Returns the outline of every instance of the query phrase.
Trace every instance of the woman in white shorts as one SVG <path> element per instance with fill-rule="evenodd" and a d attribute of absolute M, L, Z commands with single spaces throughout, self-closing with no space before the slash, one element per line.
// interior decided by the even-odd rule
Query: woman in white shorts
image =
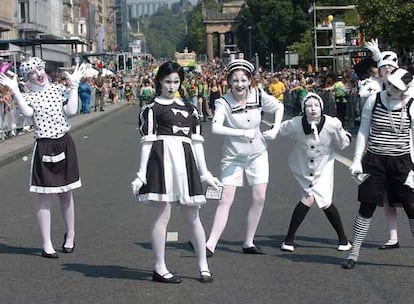
<path fill-rule="evenodd" d="M 265 139 L 273 140 L 276 136 L 283 116 L 284 107 L 282 103 L 272 96 L 260 89 L 251 86 L 254 67 L 250 62 L 242 59 L 235 59 L 227 67 L 227 80 L 231 89 L 230 92 L 215 101 L 215 111 L 212 128 L 213 134 L 225 135 L 223 152 L 224 156 L 221 163 L 221 181 L 224 185 L 222 196 L 218 204 L 211 232 L 206 245 L 207 256 L 212 256 L 215 250 L 218 241 L 226 225 L 230 209 L 234 199 L 237 187 L 243 186 L 243 174 L 246 174 L 248 184 L 252 187 L 252 200 L 247 217 L 247 227 L 242 252 L 249 254 L 265 254 L 261 248 L 254 244 L 254 237 L 263 209 L 269 174 L 267 147 Z M 260 130 L 261 116 L 262 111 L 275 114 L 274 124 L 272 129 L 266 131 L 262 134 Z"/>

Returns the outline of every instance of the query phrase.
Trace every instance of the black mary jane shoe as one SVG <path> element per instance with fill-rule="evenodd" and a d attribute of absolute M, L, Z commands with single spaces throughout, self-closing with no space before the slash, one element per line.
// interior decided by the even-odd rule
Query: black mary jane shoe
<path fill-rule="evenodd" d="M 347 269 L 353 269 L 357 263 L 358 262 L 352 259 L 347 259 L 344 263 L 343 261 L 342 268 Z"/>
<path fill-rule="evenodd" d="M 65 232 L 64 237 L 64 241 L 62 245 L 62 249 L 63 253 L 73 253 L 74 251 L 75 245 L 75 241 L 72 248 L 66 247 L 64 246 L 66 242 L 67 235 Z"/>
<path fill-rule="evenodd" d="M 202 283 L 209 283 L 213 282 L 213 277 L 210 271 L 204 270 L 205 271 L 200 271 L 200 276 L 199 281 Z"/>
<path fill-rule="evenodd" d="M 399 242 L 397 242 L 397 243 L 389 245 L 390 244 L 384 244 L 381 246 L 377 248 L 380 250 L 396 249 L 400 247 Z"/>
<path fill-rule="evenodd" d="M 52 253 L 48 253 L 44 250 L 43 251 L 42 249 L 41 256 L 45 258 L 56 259 L 58 258 L 58 254 L 56 252 Z"/>
<path fill-rule="evenodd" d="M 162 275 L 159 274 L 155 271 L 153 271 L 152 278 L 153 281 L 158 282 L 165 283 L 169 283 L 176 284 L 181 283 L 181 278 L 172 274 L 172 277 L 168 278 L 165 277 L 168 275 L 172 273 L 168 272 Z"/>
<path fill-rule="evenodd" d="M 266 254 L 259 246 L 255 245 L 254 246 L 245 248 L 245 247 L 242 248 L 242 252 L 245 254 L 251 254 L 266 255 Z"/>

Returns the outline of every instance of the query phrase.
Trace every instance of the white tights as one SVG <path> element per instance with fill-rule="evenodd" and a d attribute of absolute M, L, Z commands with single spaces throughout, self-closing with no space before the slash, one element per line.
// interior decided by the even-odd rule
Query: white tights
<path fill-rule="evenodd" d="M 43 243 L 43 250 L 47 253 L 54 253 L 55 251 L 54 247 L 51 240 L 51 209 L 53 198 L 53 194 L 39 194 L 39 200 L 37 212 L 37 216 Z M 74 226 L 75 221 L 74 218 L 74 203 L 72 193 L 71 191 L 67 192 L 58 194 L 61 210 L 62 216 L 65 222 L 67 236 L 66 240 L 65 247 L 72 248 L 74 244 L 74 239 L 75 235 Z"/>
<path fill-rule="evenodd" d="M 236 186 L 225 186 L 223 190 L 222 197 L 218 204 L 215 215 L 213 224 L 207 244 L 207 247 L 214 252 L 218 241 L 226 226 L 229 214 L 229 212 L 234 200 L 236 190 Z M 247 226 L 244 244 L 242 246 L 246 248 L 254 246 L 254 237 L 260 220 L 264 205 L 267 184 L 252 185 L 252 202 L 248 211 L 247 220 Z"/>
<path fill-rule="evenodd" d="M 152 249 L 155 262 L 154 269 L 158 274 L 163 275 L 169 272 L 165 262 L 165 248 L 167 228 L 171 215 L 171 203 L 167 202 L 151 202 L 152 209 L 154 213 L 155 218 L 152 229 L 151 234 Z M 206 248 L 205 232 L 200 220 L 198 207 L 181 205 L 180 208 L 185 219 L 188 227 L 192 235 L 192 243 L 198 258 L 199 271 L 209 271 L 206 255 L 205 246 Z M 170 276 L 164 276 L 167 278 Z"/>
<path fill-rule="evenodd" d="M 389 241 L 386 243 L 394 244 L 399 241 L 398 240 L 397 217 L 397 210 L 395 207 L 391 207 L 386 203 L 385 203 L 383 209 L 384 207 L 384 213 L 387 225 L 389 229 Z"/>

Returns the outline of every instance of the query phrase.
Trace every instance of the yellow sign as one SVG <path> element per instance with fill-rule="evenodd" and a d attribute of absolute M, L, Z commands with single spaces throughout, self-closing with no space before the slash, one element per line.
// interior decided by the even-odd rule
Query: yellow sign
<path fill-rule="evenodd" d="M 194 68 L 196 63 L 196 54 L 193 50 L 193 52 L 189 52 L 185 49 L 183 53 L 177 52 L 175 52 L 175 56 L 176 62 L 182 66 L 183 67 L 189 67 Z"/>

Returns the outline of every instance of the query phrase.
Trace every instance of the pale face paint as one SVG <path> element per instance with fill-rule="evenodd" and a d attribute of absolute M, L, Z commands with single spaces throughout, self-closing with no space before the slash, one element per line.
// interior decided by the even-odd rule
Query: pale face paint
<path fill-rule="evenodd" d="M 235 99 L 240 99 L 246 97 L 247 97 L 248 92 L 250 87 L 251 81 L 248 76 L 247 76 L 243 70 L 237 70 L 232 73 L 232 74 L 229 80 L 229 84 L 231 88 L 231 91 Z"/>
<path fill-rule="evenodd" d="M 48 87 L 49 83 L 47 75 L 43 67 L 37 67 L 30 72 L 28 76 L 28 79 L 30 83 L 30 89 L 33 91 L 40 91 Z"/>
<path fill-rule="evenodd" d="M 385 84 L 389 83 L 388 82 L 387 78 L 391 73 L 392 71 L 396 69 L 396 68 L 390 65 L 384 65 L 379 68 L 380 77 L 381 76 Z"/>
<path fill-rule="evenodd" d="M 319 121 L 321 117 L 322 110 L 321 109 L 320 103 L 317 99 L 313 98 L 310 98 L 306 101 L 305 106 L 305 114 L 308 121 Z"/>
<path fill-rule="evenodd" d="M 174 99 L 177 91 L 179 90 L 181 82 L 178 73 L 175 72 L 170 74 L 165 77 L 160 81 L 161 87 L 161 97 L 168 99 Z"/>
<path fill-rule="evenodd" d="M 389 100 L 394 101 L 401 101 L 403 98 L 403 92 L 393 85 L 391 83 L 387 82 L 386 85 L 386 89 L 387 95 Z"/>

